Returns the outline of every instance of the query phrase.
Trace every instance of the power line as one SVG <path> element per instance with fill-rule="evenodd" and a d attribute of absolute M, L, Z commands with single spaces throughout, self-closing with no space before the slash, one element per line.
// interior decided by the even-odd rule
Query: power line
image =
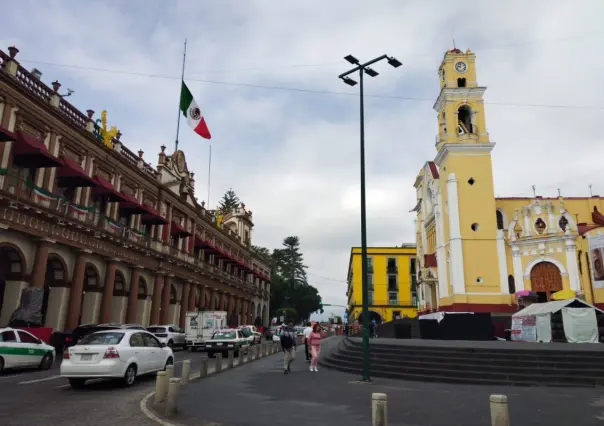
<path fill-rule="evenodd" d="M 190 81 L 211 84 L 271 90 L 330 95 L 359 97 L 358 93 L 298 88 L 294 87 L 273 86 L 256 84 L 203 79 L 197 79 L 189 78 L 186 80 Z M 37 64 L 63 67 L 83 70 L 87 70 L 142 77 L 176 80 L 180 80 L 180 77 L 158 74 L 150 74 L 135 72 L 106 69 L 91 67 L 26 60 L 20 61 Z M 572 109 L 583 110 L 604 111 L 604 107 L 599 107 L 583 105 L 546 104 L 532 103 L 514 103 L 491 101 L 484 101 L 485 104 L 499 106 L 542 108 L 559 109 Z M 365 97 L 380 99 L 388 99 L 434 103 L 434 98 L 427 98 L 391 95 L 380 95 L 364 94 Z"/>

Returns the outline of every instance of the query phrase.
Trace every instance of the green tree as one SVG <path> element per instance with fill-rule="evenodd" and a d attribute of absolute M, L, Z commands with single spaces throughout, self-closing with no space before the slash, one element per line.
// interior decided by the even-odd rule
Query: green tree
<path fill-rule="evenodd" d="M 308 285 L 306 271 L 307 267 L 304 263 L 303 255 L 300 251 L 300 244 L 299 237 L 295 236 L 291 236 L 284 239 L 282 244 L 284 248 L 277 250 L 277 254 L 281 268 L 281 274 L 291 288 L 300 285 Z"/>
<path fill-rule="evenodd" d="M 228 191 L 227 190 L 220 201 L 219 200 L 218 209 L 224 214 L 230 212 L 239 207 L 240 203 L 241 203 L 239 198 L 231 187 Z"/>

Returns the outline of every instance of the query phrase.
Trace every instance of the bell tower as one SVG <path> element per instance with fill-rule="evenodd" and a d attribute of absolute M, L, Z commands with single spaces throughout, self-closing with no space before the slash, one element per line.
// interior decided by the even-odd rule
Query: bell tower
<path fill-rule="evenodd" d="M 438 119 L 438 135 L 436 139 L 437 155 L 435 161 L 441 173 L 441 187 L 448 218 L 445 236 L 449 243 L 450 280 L 454 296 L 470 293 L 500 293 L 500 283 L 497 242 L 496 210 L 492 171 L 491 152 L 495 144 L 491 143 L 486 128 L 483 97 L 486 87 L 478 86 L 475 65 L 475 56 L 469 49 L 464 52 L 455 48 L 446 52 L 439 70 L 441 91 L 434 105 Z"/>

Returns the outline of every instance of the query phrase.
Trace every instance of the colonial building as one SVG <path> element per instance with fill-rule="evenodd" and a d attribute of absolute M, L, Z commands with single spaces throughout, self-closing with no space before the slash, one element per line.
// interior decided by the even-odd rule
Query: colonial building
<path fill-rule="evenodd" d="M 39 71 L 28 72 L 17 61 L 18 49 L 11 47 L 8 55 L 0 50 L 0 326 L 6 325 L 15 311 L 29 298 L 41 300 L 37 314 L 41 325 L 57 330 L 69 329 L 83 323 L 184 324 L 186 311 L 207 310 L 228 310 L 231 324 L 268 322 L 270 279 L 269 263 L 251 251 L 252 213 L 243 206 L 225 214 L 217 226 L 215 214 L 196 201 L 194 173 L 188 169 L 184 153 L 179 150 L 169 155 L 163 145 L 155 167 L 145 161 L 142 150 L 135 154 L 125 146 L 116 128 L 106 129 L 106 114 L 95 122 L 93 110 L 82 113 L 64 99 L 57 80 L 49 87 L 41 81 Z"/>
<path fill-rule="evenodd" d="M 524 290 L 535 292 L 539 301 L 548 301 L 552 293 L 564 289 L 571 290 L 600 306 L 604 306 L 604 288 L 594 288 L 592 277 L 593 264 L 588 251 L 589 238 L 599 235 L 604 223 L 604 200 L 600 197 L 571 197 L 495 198 L 491 155 L 494 145 L 487 130 L 483 98 L 486 88 L 477 84 L 475 56 L 470 50 L 451 49 L 445 54 L 439 72 L 441 91 L 434 105 L 438 126 L 435 160 L 427 162 L 418 174 L 414 185 L 417 191 L 416 224 L 419 267 L 418 276 L 420 311 L 497 312 L 515 312 L 518 308 L 515 293 Z"/>
<path fill-rule="evenodd" d="M 416 244 L 406 244 L 399 247 L 368 247 L 368 278 L 370 319 L 375 319 L 378 323 L 404 317 L 413 318 L 417 316 L 416 269 Z M 352 247 L 350 256 L 348 272 L 348 286 L 347 290 L 348 304 L 347 310 L 350 323 L 356 320 L 362 321 L 362 270 L 361 247 Z"/>

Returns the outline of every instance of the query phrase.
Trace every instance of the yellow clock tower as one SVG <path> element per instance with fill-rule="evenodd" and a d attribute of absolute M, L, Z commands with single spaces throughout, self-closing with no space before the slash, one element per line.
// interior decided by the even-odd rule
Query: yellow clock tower
<path fill-rule="evenodd" d="M 435 161 L 440 171 L 440 192 L 444 209 L 444 242 L 447 247 L 448 283 L 440 297 L 451 295 L 451 304 L 468 304 L 468 295 L 490 294 L 499 293 L 501 287 L 498 260 L 496 209 L 493 184 L 491 152 L 495 144 L 490 142 L 486 127 L 483 96 L 486 88 L 478 85 L 476 77 L 475 56 L 472 52 L 453 49 L 446 53 L 439 69 L 441 91 L 433 107 L 438 115 L 438 135 L 436 141 L 437 154 Z"/>

